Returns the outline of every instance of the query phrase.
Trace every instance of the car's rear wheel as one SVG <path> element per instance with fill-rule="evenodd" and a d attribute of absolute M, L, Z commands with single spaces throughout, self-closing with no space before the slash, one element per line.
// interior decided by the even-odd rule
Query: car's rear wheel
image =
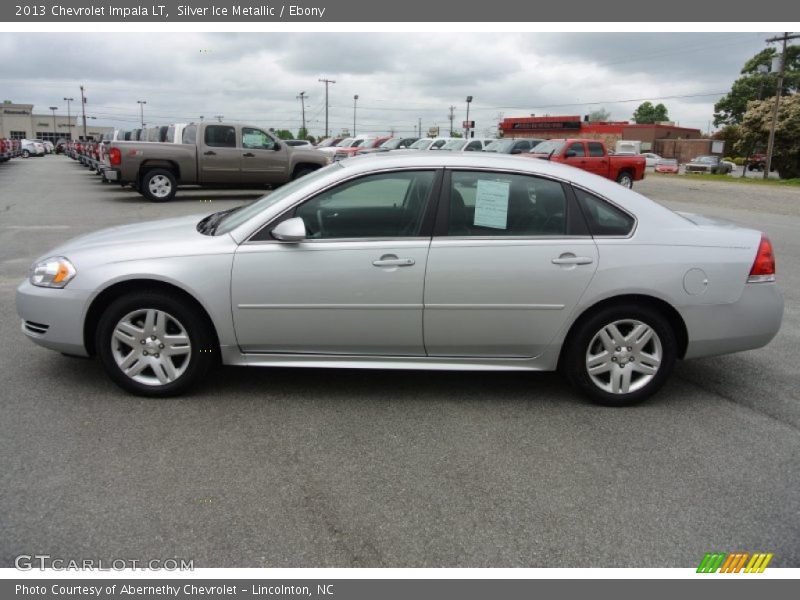
<path fill-rule="evenodd" d="M 141 184 L 139 188 L 142 194 L 150 200 L 154 202 L 165 202 L 171 200 L 175 196 L 177 185 L 176 179 L 172 172 L 165 169 L 151 169 L 142 176 Z"/>
<path fill-rule="evenodd" d="M 626 171 L 622 171 L 618 176 L 616 180 L 620 185 L 629 189 L 633 188 L 633 178 L 631 174 Z"/>
<path fill-rule="evenodd" d="M 22 155 L 25 158 L 29 158 L 30 156 L 30 152 L 27 150 L 23 150 Z"/>
<path fill-rule="evenodd" d="M 673 367 L 677 357 L 677 344 L 675 335 L 668 321 L 661 313 L 647 306 L 621 305 L 601 309 L 579 324 L 577 330 L 571 335 L 565 352 L 563 367 L 570 382 L 597 403 L 609 406 L 627 406 L 641 402 L 658 391 L 666 380 Z"/>
<path fill-rule="evenodd" d="M 96 331 L 95 346 L 103 367 L 112 380 L 125 390 L 139 395 L 157 397 L 177 395 L 194 386 L 215 362 L 214 341 L 206 319 L 199 311 L 178 298 L 158 291 L 146 291 L 126 295 L 113 302 L 102 314 Z"/>

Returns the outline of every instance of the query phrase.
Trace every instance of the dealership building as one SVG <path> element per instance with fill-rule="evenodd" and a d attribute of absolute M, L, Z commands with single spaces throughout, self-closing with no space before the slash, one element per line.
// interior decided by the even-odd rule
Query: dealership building
<path fill-rule="evenodd" d="M 672 123 L 640 124 L 633 124 L 627 121 L 613 121 L 591 122 L 576 115 L 568 116 L 514 117 L 506 118 L 498 125 L 504 137 L 549 139 L 556 138 L 584 138 L 601 139 L 612 149 L 618 140 L 633 140 L 642 142 L 642 151 L 658 151 L 664 144 L 660 140 L 705 140 L 701 130 L 676 126 Z"/>
<path fill-rule="evenodd" d="M 80 114 L 67 116 L 59 111 L 47 113 L 35 113 L 33 104 L 19 104 L 6 101 L 0 104 L 0 138 L 21 139 L 40 139 L 55 142 L 64 139 L 78 139 L 84 137 L 84 128 L 82 124 L 78 125 Z M 113 132 L 113 127 L 102 127 L 91 124 L 93 117 L 87 117 L 87 125 L 85 129 L 85 136 L 95 138 L 109 132 Z"/>

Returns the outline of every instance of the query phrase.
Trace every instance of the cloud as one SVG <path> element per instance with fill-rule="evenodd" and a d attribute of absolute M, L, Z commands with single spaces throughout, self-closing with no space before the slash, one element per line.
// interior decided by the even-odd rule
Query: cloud
<path fill-rule="evenodd" d="M 306 119 L 312 133 L 323 134 L 325 123 L 323 76 L 337 80 L 330 88 L 329 127 L 333 131 L 352 126 L 354 95 L 358 94 L 358 132 L 412 131 L 421 118 L 424 129 L 434 124 L 447 129 L 449 106 L 455 106 L 455 123 L 464 119 L 466 95 L 475 97 L 469 111 L 481 131 L 494 128 L 500 115 L 557 114 L 585 114 L 603 105 L 615 119 L 628 119 L 642 98 L 664 103 L 675 121 L 705 130 L 718 96 L 698 96 L 705 93 L 727 91 L 746 60 L 765 46 L 763 34 L 749 33 L 562 33 L 341 33 L 226 33 L 6 34 L 0 37 L 0 54 L 5 58 L 0 80 L 5 100 L 35 103 L 37 111 L 54 104 L 64 113 L 63 96 L 79 97 L 78 85 L 85 84 L 88 99 L 87 110 L 101 124 L 132 128 L 139 122 L 139 99 L 145 99 L 145 121 L 152 123 L 184 122 L 221 114 L 227 118 L 296 131 L 300 125 L 299 91 L 307 92 Z"/>

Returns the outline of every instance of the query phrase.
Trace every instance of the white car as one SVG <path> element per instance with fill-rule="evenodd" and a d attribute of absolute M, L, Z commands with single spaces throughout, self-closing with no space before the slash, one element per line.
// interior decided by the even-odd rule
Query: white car
<path fill-rule="evenodd" d="M 646 161 L 646 166 L 647 168 L 651 167 L 655 167 L 657 162 L 663 158 L 661 156 L 654 153 L 642 153 Z"/>
<path fill-rule="evenodd" d="M 437 138 L 422 138 L 409 147 L 410 150 L 438 150 L 455 138 L 442 137 Z"/>
<path fill-rule="evenodd" d="M 23 139 L 21 142 L 21 153 L 23 157 L 27 158 L 31 156 L 45 156 L 45 148 L 42 143 L 27 139 Z"/>
<path fill-rule="evenodd" d="M 496 140 L 491 139 L 475 138 L 468 139 L 462 138 L 456 138 L 449 141 L 441 147 L 441 150 L 454 151 L 482 151 L 488 144 Z"/>

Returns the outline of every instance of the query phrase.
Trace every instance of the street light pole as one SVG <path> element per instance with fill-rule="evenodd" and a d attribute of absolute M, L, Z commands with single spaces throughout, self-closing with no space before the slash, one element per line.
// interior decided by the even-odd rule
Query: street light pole
<path fill-rule="evenodd" d="M 144 128 L 143 111 L 143 107 L 147 102 L 144 100 L 137 100 L 137 102 L 140 106 L 140 117 L 141 127 Z"/>
<path fill-rule="evenodd" d="M 306 91 L 301 91 L 297 97 L 301 102 L 302 129 L 305 137 L 307 137 L 308 133 L 306 127 L 305 112 L 304 105 L 304 101 L 306 97 Z"/>
<path fill-rule="evenodd" d="M 354 121 L 353 132 L 353 136 L 356 136 L 356 114 L 357 100 L 359 99 L 359 95 L 355 94 L 357 95 L 354 95 Z"/>
<path fill-rule="evenodd" d="M 470 128 L 469 113 L 470 104 L 474 98 L 471 96 L 466 96 L 466 115 L 465 138 L 469 139 Z"/>
<path fill-rule="evenodd" d="M 330 83 L 335 85 L 336 81 L 322 78 L 317 81 L 321 82 L 325 84 L 325 137 L 327 138 L 329 135 L 329 99 L 328 92 Z"/>
<path fill-rule="evenodd" d="M 82 84 L 80 87 L 82 103 L 82 113 L 83 131 L 83 135 L 84 141 L 87 137 L 87 128 L 85 111 L 86 99 L 84 93 L 84 87 Z"/>
<path fill-rule="evenodd" d="M 55 111 L 59 108 L 55 106 L 51 106 L 49 107 L 52 112 L 53 116 L 53 123 L 54 133 L 53 131 L 54 139 L 54 144 L 58 141 L 57 133 L 56 120 Z"/>
<path fill-rule="evenodd" d="M 72 141 L 71 124 L 70 102 L 75 100 L 73 98 L 69 98 L 65 97 L 62 99 L 67 102 L 68 120 L 68 133 L 69 133 L 68 137 L 69 141 Z"/>

